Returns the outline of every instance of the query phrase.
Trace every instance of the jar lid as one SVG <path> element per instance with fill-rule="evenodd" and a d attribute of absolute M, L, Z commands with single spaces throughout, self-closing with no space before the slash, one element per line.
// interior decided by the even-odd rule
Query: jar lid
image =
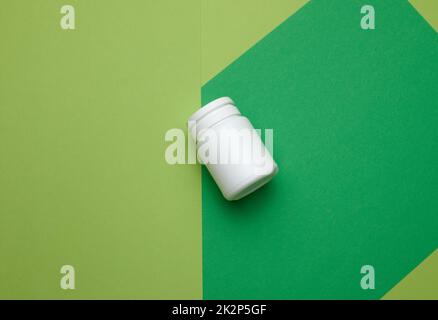
<path fill-rule="evenodd" d="M 191 135 L 194 139 L 198 140 L 199 136 L 204 130 L 209 128 L 228 117 L 236 115 L 240 115 L 239 110 L 235 107 L 232 99 L 228 97 L 222 97 L 211 102 L 206 105 L 193 114 L 189 119 L 189 130 Z"/>
<path fill-rule="evenodd" d="M 191 116 L 188 121 L 191 122 L 199 121 L 200 120 L 206 115 L 212 111 L 213 111 L 225 105 L 230 104 L 234 105 L 234 101 L 231 98 L 227 97 L 222 97 L 214 100 L 202 107 Z"/>

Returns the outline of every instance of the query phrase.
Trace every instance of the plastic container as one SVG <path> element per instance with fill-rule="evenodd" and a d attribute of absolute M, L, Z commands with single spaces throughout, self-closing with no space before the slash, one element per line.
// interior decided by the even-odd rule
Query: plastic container
<path fill-rule="evenodd" d="M 278 171 L 278 167 L 268 150 L 263 143 L 259 135 L 248 119 L 241 114 L 230 97 L 222 97 L 207 104 L 192 115 L 189 119 L 188 126 L 191 138 L 196 141 L 198 160 L 206 166 L 222 193 L 227 200 L 238 200 L 253 192 L 268 182 Z"/>

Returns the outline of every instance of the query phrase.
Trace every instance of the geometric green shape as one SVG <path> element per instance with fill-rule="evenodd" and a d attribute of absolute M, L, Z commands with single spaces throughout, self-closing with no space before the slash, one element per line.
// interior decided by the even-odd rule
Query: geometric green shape
<path fill-rule="evenodd" d="M 274 1 L 266 0 L 204 0 L 200 2 L 201 8 L 201 41 L 202 83 L 205 83 L 212 78 L 286 19 L 302 7 L 309 0 L 278 0 Z"/>
<path fill-rule="evenodd" d="M 438 300 L 438 250 L 436 250 L 399 283 L 386 294 L 382 299 L 389 300 Z"/>
<path fill-rule="evenodd" d="M 242 114 L 248 117 L 256 128 L 274 128 L 274 156 L 280 168 L 278 175 L 268 184 L 248 197 L 236 202 L 229 202 L 224 199 L 207 171 L 203 169 L 203 286 L 205 299 L 305 299 L 376 299 L 381 297 L 438 246 L 438 199 L 435 194 L 438 189 L 438 90 L 438 46 L 436 34 L 406 1 L 372 1 L 376 14 L 376 30 L 362 30 L 360 26 L 362 1 L 311 1 L 204 86 L 202 90 L 203 103 L 224 95 L 232 97 Z M 375 268 L 376 290 L 363 290 L 360 285 L 362 265 L 371 265 Z"/>
<path fill-rule="evenodd" d="M 24 1 L 2 1 L 0 13 L 0 66 L 0 298 L 82 298 L 156 298 L 200 299 L 202 295 L 201 268 L 201 175 L 198 166 L 169 166 L 164 159 L 165 147 L 164 134 L 168 129 L 185 126 L 187 117 L 200 105 L 199 1 L 102 1 Z M 67 3 L 76 8 L 76 30 L 60 30 L 60 8 Z M 74 265 L 76 272 L 76 290 L 60 289 L 61 265 Z"/>
<path fill-rule="evenodd" d="M 409 0 L 409 1 L 413 7 L 414 6 L 418 13 L 423 16 L 426 21 L 436 30 L 434 31 L 438 31 L 438 2 L 435 0 Z"/>

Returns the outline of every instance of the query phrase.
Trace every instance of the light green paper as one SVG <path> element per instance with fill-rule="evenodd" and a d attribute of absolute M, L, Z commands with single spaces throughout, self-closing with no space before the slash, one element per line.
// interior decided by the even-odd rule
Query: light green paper
<path fill-rule="evenodd" d="M 202 23 L 201 34 L 202 46 L 201 51 L 202 73 L 202 80 L 203 84 L 212 78 L 249 49 L 275 28 L 282 22 L 292 15 L 304 5 L 309 0 L 201 0 L 201 19 Z"/>
<path fill-rule="evenodd" d="M 382 299 L 389 300 L 438 300 L 438 248 L 399 283 L 386 294 Z"/>
<path fill-rule="evenodd" d="M 201 299 L 201 264 L 200 171 L 196 166 L 169 166 L 164 159 L 164 134 L 168 129 L 178 127 L 184 128 L 187 116 L 199 106 L 200 64 L 199 1 L 150 0 L 146 1 L 68 1 L 76 10 L 76 31 L 63 31 L 60 27 L 60 8 L 66 1 L 9 1 L 2 1 L 0 13 L 0 168 L 0 298 L 123 298 L 164 298 Z M 76 289 L 64 291 L 60 287 L 60 267 L 69 264 L 76 268 Z"/>

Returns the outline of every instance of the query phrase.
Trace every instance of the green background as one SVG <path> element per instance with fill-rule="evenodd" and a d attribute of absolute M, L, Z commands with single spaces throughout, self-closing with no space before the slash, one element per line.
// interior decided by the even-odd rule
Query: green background
<path fill-rule="evenodd" d="M 202 83 L 204 84 L 216 75 L 232 62 L 264 37 L 270 31 L 274 29 L 282 22 L 299 10 L 309 0 L 200 0 L 201 18 L 201 75 Z"/>
<path fill-rule="evenodd" d="M 204 103 L 223 95 L 231 95 L 244 115 L 248 116 L 256 128 L 274 128 L 274 156 L 280 167 L 279 175 L 263 189 L 238 202 L 231 203 L 224 200 L 207 171 L 203 170 L 203 255 L 204 299 L 319 298 L 377 299 L 389 290 L 438 246 L 438 168 L 438 91 L 438 51 L 436 33 L 406 1 L 367 1 L 376 9 L 376 30 L 365 31 L 360 28 L 360 11 L 363 1 L 337 1 L 310 2 L 203 87 L 202 98 Z M 361 265 L 373 265 L 376 271 L 376 290 L 362 290 L 359 284 Z"/>
<path fill-rule="evenodd" d="M 0 142 L 0 298 L 201 298 L 201 178 L 199 168 L 194 166 L 169 166 L 164 159 L 165 144 L 164 135 L 169 128 L 184 127 L 187 116 L 200 105 L 200 36 L 199 1 L 68 1 L 76 10 L 76 31 L 65 31 L 60 28 L 60 8 L 66 1 L 2 1 L 0 13 Z M 76 290 L 61 290 L 59 285 L 61 265 L 72 264 L 76 271 Z"/>
<path fill-rule="evenodd" d="M 1 2 L 0 21 L 0 298 L 178 298 L 182 299 L 219 298 L 380 298 L 398 283 L 398 290 L 387 298 L 426 288 L 432 292 L 437 282 L 429 265 L 418 267 L 406 284 L 399 282 L 438 246 L 437 183 L 438 144 L 437 81 L 438 53 L 436 33 L 406 0 L 343 1 L 339 0 L 216 0 L 42 1 L 8 0 Z M 185 127 L 187 117 L 201 105 L 201 86 L 203 103 L 224 95 L 231 96 L 257 128 L 274 128 L 274 154 L 281 172 L 270 184 L 242 201 L 231 203 L 225 201 L 207 173 L 198 166 L 169 166 L 164 159 L 166 130 Z M 376 269 L 376 291 L 360 290 L 360 266 L 371 263 Z M 72 4 L 76 10 L 76 30 L 64 31 L 59 27 L 61 5 Z M 360 7 L 368 3 L 376 8 L 376 30 L 360 30 Z M 76 270 L 76 289 L 64 291 L 59 287 L 61 265 L 72 264 Z M 414 0 L 415 5 L 432 25 L 436 15 L 436 1 Z"/>

